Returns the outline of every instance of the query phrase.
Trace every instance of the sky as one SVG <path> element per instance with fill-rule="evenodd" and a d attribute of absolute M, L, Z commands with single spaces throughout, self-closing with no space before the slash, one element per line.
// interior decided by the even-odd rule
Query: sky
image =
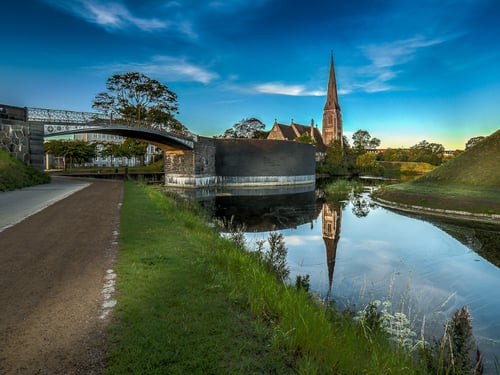
<path fill-rule="evenodd" d="M 106 79 L 115 74 L 138 71 L 165 84 L 178 95 L 179 113 L 177 117 L 191 132 L 207 136 L 219 135 L 244 118 L 257 117 L 270 130 L 274 122 L 310 124 L 312 119 L 320 128 L 326 97 L 330 59 L 333 52 L 339 99 L 346 136 L 362 128 L 381 140 L 381 147 L 410 147 L 423 140 L 443 144 L 446 149 L 463 149 L 467 139 L 491 134 L 500 127 L 500 4 L 497 0 L 231 0 L 3 0 L 0 9 L 2 20 L 0 24 L 0 103 L 9 105 L 81 111 L 92 111 L 92 101 L 98 93 L 106 90 Z"/>

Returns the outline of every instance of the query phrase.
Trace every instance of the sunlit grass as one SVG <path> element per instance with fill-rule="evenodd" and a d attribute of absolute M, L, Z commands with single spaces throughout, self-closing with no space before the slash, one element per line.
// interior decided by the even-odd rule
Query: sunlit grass
<path fill-rule="evenodd" d="M 120 254 L 117 264 L 117 304 L 111 331 L 112 350 L 108 359 L 108 374 L 136 373 L 147 374 L 359 374 L 408 374 L 421 373 L 408 352 L 395 350 L 384 334 L 367 336 L 360 325 L 354 323 L 349 315 L 339 313 L 314 301 L 308 293 L 277 282 L 275 275 L 266 271 L 256 257 L 236 247 L 230 240 L 222 238 L 199 217 L 150 187 L 127 183 L 121 215 L 120 234 Z"/>

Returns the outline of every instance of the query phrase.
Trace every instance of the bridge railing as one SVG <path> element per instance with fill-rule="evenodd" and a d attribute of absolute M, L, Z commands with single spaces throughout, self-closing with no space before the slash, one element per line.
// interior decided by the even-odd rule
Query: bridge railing
<path fill-rule="evenodd" d="M 109 121 L 109 118 L 101 114 L 89 112 L 84 112 L 50 109 L 27 107 L 27 117 L 28 121 L 51 122 L 55 123 L 78 124 L 83 124 L 91 122 L 95 122 L 96 120 Z"/>

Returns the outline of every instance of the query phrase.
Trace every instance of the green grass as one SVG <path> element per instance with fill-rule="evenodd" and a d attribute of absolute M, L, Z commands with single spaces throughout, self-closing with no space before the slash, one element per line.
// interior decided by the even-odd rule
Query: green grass
<path fill-rule="evenodd" d="M 418 205 L 433 208 L 463 211 L 474 213 L 500 214 L 500 130 L 499 130 L 468 150 L 428 173 L 411 182 L 389 186 L 378 192 L 376 196 L 399 203 Z"/>
<path fill-rule="evenodd" d="M 46 183 L 50 182 L 50 177 L 46 174 L 37 170 L 31 166 L 26 165 L 21 161 L 9 155 L 6 151 L 0 150 L 0 191 L 6 191 L 34 185 Z"/>
<path fill-rule="evenodd" d="M 429 172 L 436 168 L 436 167 L 428 163 L 420 162 L 399 162 L 383 161 L 379 161 L 376 165 L 383 167 L 384 176 L 388 177 L 411 176 L 415 176 L 424 174 Z"/>
<path fill-rule="evenodd" d="M 379 335 L 368 335 L 346 315 L 338 313 L 317 303 L 304 291 L 277 283 L 275 275 L 268 273 L 253 255 L 239 249 L 227 239 L 222 238 L 196 214 L 150 187 L 126 182 L 120 225 L 120 253 L 117 263 L 117 304 L 111 329 L 111 347 L 106 374 L 294 374 L 404 374 L 421 373 L 408 353 L 395 350 L 386 338 Z"/>

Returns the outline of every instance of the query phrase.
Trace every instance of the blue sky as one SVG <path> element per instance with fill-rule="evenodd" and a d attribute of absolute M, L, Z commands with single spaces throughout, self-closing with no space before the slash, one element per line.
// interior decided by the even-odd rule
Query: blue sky
<path fill-rule="evenodd" d="M 138 1 L 116 0 L 4 0 L 1 7 L 0 86 L 0 103 L 21 106 L 90 111 L 92 100 L 98 92 L 105 91 L 106 79 L 116 73 L 139 71 L 162 82 L 178 94 L 179 118 L 191 131 L 203 135 L 219 135 L 243 118 L 258 117 L 270 129 L 274 121 L 309 124 L 312 118 L 320 127 L 326 91 L 331 50 L 334 54 L 338 90 L 345 131 L 348 135 L 359 129 L 367 130 L 382 141 L 381 147 L 409 147 L 423 140 L 442 144 L 448 149 L 463 148 L 466 141 L 473 136 L 490 134 L 500 127 L 500 4 L 497 0 L 354 0 L 350 1 L 322 0 L 144 0 Z"/>

